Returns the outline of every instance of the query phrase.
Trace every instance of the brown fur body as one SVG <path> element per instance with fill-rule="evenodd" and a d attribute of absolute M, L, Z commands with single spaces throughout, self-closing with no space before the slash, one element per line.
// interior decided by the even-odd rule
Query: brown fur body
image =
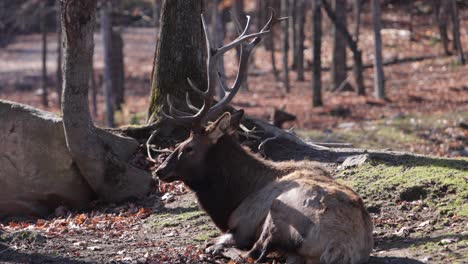
<path fill-rule="evenodd" d="M 179 177 L 196 193 L 200 205 L 210 216 L 218 227 L 227 234 L 215 240 L 214 245 L 208 249 L 214 251 L 226 246 L 232 246 L 249 250 L 248 256 L 261 260 L 270 252 L 274 250 L 284 251 L 294 257 L 294 261 L 306 261 L 310 263 L 363 263 L 367 260 L 373 248 L 372 223 L 359 196 L 349 188 L 334 181 L 324 169 L 312 162 L 283 162 L 275 163 L 259 158 L 240 146 L 231 136 L 221 129 L 221 134 L 202 154 L 201 160 L 195 161 L 203 165 L 195 169 L 194 165 L 185 168 L 171 167 L 167 164 L 163 164 L 162 172 L 169 169 L 181 174 L 190 173 Z M 193 137 L 181 144 L 178 156 L 196 140 L 199 144 L 201 140 Z M 213 133 L 220 120 L 207 130 L 207 134 Z"/>

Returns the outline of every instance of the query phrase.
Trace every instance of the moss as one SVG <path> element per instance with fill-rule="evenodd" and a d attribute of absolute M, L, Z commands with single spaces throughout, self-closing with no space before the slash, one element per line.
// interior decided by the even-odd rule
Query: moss
<path fill-rule="evenodd" d="M 215 230 L 211 230 L 204 233 L 200 234 L 193 239 L 196 242 L 204 242 L 219 235 L 219 232 Z"/>
<path fill-rule="evenodd" d="M 156 228 L 161 228 L 165 227 L 178 226 L 182 224 L 187 221 L 196 219 L 201 217 L 205 215 L 205 213 L 199 210 L 190 210 L 188 211 L 179 213 L 179 214 L 164 213 L 164 214 L 153 215 L 151 218 L 151 225 Z"/>
<path fill-rule="evenodd" d="M 372 197 L 385 195 L 387 200 L 390 197 L 396 200 L 415 199 L 423 199 L 431 206 L 439 211 L 443 215 L 455 214 L 459 216 L 468 216 L 468 185 L 465 178 L 468 170 L 468 159 L 443 159 L 420 157 L 412 158 L 408 157 L 390 161 L 374 159 L 358 167 L 348 169 L 340 172 L 338 176 L 340 182 L 350 186 L 365 197 Z"/>

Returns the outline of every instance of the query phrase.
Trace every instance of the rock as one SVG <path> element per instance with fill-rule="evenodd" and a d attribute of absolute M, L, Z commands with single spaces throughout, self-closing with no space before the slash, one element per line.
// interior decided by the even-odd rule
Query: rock
<path fill-rule="evenodd" d="M 25 215 L 31 215 L 44 216 L 54 211 L 54 209 L 62 205 L 72 208 L 83 207 L 93 199 L 94 193 L 81 175 L 73 162 L 66 145 L 62 121 L 55 114 L 43 111 L 24 105 L 0 100 L 0 140 L 1 144 L 0 163 L 0 216 Z"/>
<path fill-rule="evenodd" d="M 346 169 L 362 165 L 363 164 L 368 160 L 369 160 L 369 155 L 367 154 L 363 154 L 365 155 L 358 155 L 347 157 L 341 165 L 340 168 L 342 169 Z"/>

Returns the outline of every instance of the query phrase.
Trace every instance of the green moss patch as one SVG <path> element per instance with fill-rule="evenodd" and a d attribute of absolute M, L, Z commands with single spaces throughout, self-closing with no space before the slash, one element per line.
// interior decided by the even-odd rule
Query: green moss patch
<path fill-rule="evenodd" d="M 397 158 L 393 160 L 373 159 L 358 167 L 346 169 L 338 173 L 338 180 L 352 187 L 367 200 L 372 201 L 381 199 L 392 200 L 395 202 L 404 201 L 423 200 L 431 207 L 437 209 L 441 215 L 449 215 L 468 216 L 468 159 L 443 159 L 424 157 L 413 157 L 408 155 Z"/>

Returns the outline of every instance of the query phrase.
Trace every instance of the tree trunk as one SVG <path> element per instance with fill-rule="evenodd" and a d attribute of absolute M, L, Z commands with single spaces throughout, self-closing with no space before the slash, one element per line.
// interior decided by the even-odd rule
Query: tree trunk
<path fill-rule="evenodd" d="M 439 7 L 438 20 L 438 24 L 440 35 L 441 40 L 443 45 L 444 51 L 446 55 L 450 55 L 449 47 L 449 43 L 447 31 L 447 23 L 448 21 L 447 17 L 450 9 L 450 1 L 452 0 L 438 0 L 440 1 L 438 5 Z"/>
<path fill-rule="evenodd" d="M 109 127 L 114 127 L 114 96 L 113 89 L 114 87 L 112 75 L 112 33 L 112 25 L 110 11 L 111 13 L 111 3 L 106 1 L 101 7 L 100 14 L 101 21 L 100 21 L 103 46 L 104 65 L 103 76 L 103 85 L 105 105 L 105 125 Z"/>
<path fill-rule="evenodd" d="M 213 0 L 213 4 L 211 24 L 211 35 L 213 39 L 213 43 L 216 48 L 223 46 L 224 34 L 222 12 L 219 7 L 221 0 Z M 219 61 L 218 69 L 221 76 L 225 77 L 224 62 L 223 56 Z M 221 99 L 224 95 L 224 91 L 221 86 L 216 83 L 217 84 L 216 88 L 217 94 Z"/>
<path fill-rule="evenodd" d="M 196 94 L 189 86 L 187 82 L 188 77 L 200 89 L 206 89 L 206 63 L 204 58 L 205 42 L 200 17 L 202 13 L 202 1 L 169 0 L 165 0 L 162 5 L 161 16 L 161 23 L 157 47 L 154 59 L 153 68 L 151 90 L 151 98 L 148 116 L 148 122 L 152 123 L 156 121 L 162 109 L 166 104 L 166 96 L 170 94 L 181 101 L 185 101 L 185 95 L 188 91 L 195 104 L 200 103 L 197 99 Z M 184 104 L 180 106 L 182 108 Z"/>
<path fill-rule="evenodd" d="M 296 57 L 297 49 L 296 51 L 297 45 L 297 33 L 296 29 L 297 29 L 296 25 L 298 21 L 297 20 L 297 12 L 296 14 L 297 1 L 295 0 L 289 0 L 288 6 L 289 34 L 289 48 L 292 52 L 291 51 L 292 57 L 292 69 L 296 69 L 297 58 Z"/>
<path fill-rule="evenodd" d="M 353 9 L 355 22 L 354 27 L 354 39 L 356 43 L 359 43 L 360 25 L 361 21 L 362 5 L 362 0 L 354 0 L 354 4 Z"/>
<path fill-rule="evenodd" d="M 57 46 L 57 60 L 56 81 L 56 89 L 58 101 L 58 106 L 60 107 L 61 106 L 62 86 L 62 32 L 60 18 L 61 16 L 60 1 L 56 1 L 56 18 Z"/>
<path fill-rule="evenodd" d="M 375 97 L 379 99 L 384 99 L 385 97 L 384 86 L 385 80 L 383 67 L 382 52 L 381 26 L 381 11 L 380 0 L 372 0 L 372 9 L 373 27 L 374 49 L 374 73 L 375 93 Z"/>
<path fill-rule="evenodd" d="M 346 42 L 342 33 L 333 26 L 332 29 L 333 40 L 332 45 L 332 53 L 331 76 L 331 90 L 334 90 L 341 86 L 343 82 L 345 82 L 347 77 L 346 54 Z M 336 16 L 343 25 L 347 25 L 346 16 L 346 0 L 333 0 L 334 10 Z"/>
<path fill-rule="evenodd" d="M 125 90 L 125 81 L 124 58 L 123 49 L 124 45 L 120 31 L 112 28 L 111 43 L 111 70 L 113 89 L 112 89 L 114 97 L 114 105 L 115 109 L 120 110 L 122 109 L 121 106 L 125 101 L 125 96 L 124 98 Z"/>
<path fill-rule="evenodd" d="M 42 79 L 41 83 L 42 103 L 44 107 L 48 107 L 48 92 L 47 88 L 48 84 L 47 75 L 47 30 L 46 26 L 47 22 L 46 20 L 47 16 L 47 6 L 46 2 L 42 2 L 40 8 L 40 25 L 42 40 Z"/>
<path fill-rule="evenodd" d="M 93 37 L 95 21 L 96 0 L 62 0 L 62 27 L 64 31 L 64 85 L 62 109 L 63 115 L 63 122 L 67 146 L 74 161 L 80 172 L 93 190 L 103 201 L 115 202 L 134 197 L 140 197 L 148 193 L 151 187 L 152 180 L 149 172 L 141 170 L 129 165 L 128 161 L 139 145 L 135 140 L 111 134 L 94 126 L 90 114 L 88 104 L 88 92 L 94 44 Z"/>
<path fill-rule="evenodd" d="M 242 0 L 235 0 L 232 7 L 234 15 L 237 16 L 242 27 L 246 27 L 245 26 L 247 20 L 244 9 L 244 1 Z M 247 91 L 249 90 L 248 83 L 248 79 L 247 77 L 241 87 L 243 90 Z M 240 55 L 240 47 L 236 47 L 236 53 L 239 63 Z M 236 32 L 236 34 L 241 34 L 241 32 Z M 267 37 L 270 39 L 270 36 Z"/>
<path fill-rule="evenodd" d="M 281 40 L 282 62 L 283 84 L 284 88 L 287 93 L 290 91 L 289 76 L 288 58 L 289 48 L 289 25 L 290 21 L 288 21 L 292 18 L 289 18 L 289 19 L 282 22 L 281 25 Z M 281 0 L 281 16 L 283 17 L 287 17 L 289 13 L 288 11 L 289 11 L 288 7 L 289 1 L 287 0 Z"/>
<path fill-rule="evenodd" d="M 161 0 L 154 0 L 153 7 L 153 22 L 156 27 L 159 27 L 160 18 L 161 8 Z"/>
<path fill-rule="evenodd" d="M 313 106 L 319 106 L 323 105 L 321 91 L 322 90 L 321 85 L 321 48 L 322 26 L 321 1 L 322 0 L 315 0 L 313 6 L 313 41 L 312 39 L 313 45 L 313 97 Z"/>
<path fill-rule="evenodd" d="M 297 81 L 304 81 L 304 48 L 305 34 L 304 30 L 305 22 L 305 16 L 307 9 L 306 0 L 299 0 L 297 3 L 297 20 L 296 27 L 297 27 L 296 31 L 297 37 L 296 61 Z"/>
<path fill-rule="evenodd" d="M 458 63 L 463 65 L 465 64 L 465 60 L 462 46 L 460 36 L 460 25 L 459 14 L 456 0 L 450 0 L 451 4 L 452 25 L 453 29 L 453 40 L 455 47 L 456 52 L 457 50 L 458 58 Z"/>
<path fill-rule="evenodd" d="M 342 33 L 347 44 L 351 50 L 353 54 L 354 65 L 353 66 L 353 71 L 355 76 L 358 95 L 365 95 L 365 91 L 363 73 L 362 53 L 359 49 L 356 41 L 352 37 L 348 31 L 345 25 L 340 22 L 337 18 L 330 5 L 326 0 L 320 0 L 322 3 L 327 15 L 333 23 L 338 31 Z"/>

